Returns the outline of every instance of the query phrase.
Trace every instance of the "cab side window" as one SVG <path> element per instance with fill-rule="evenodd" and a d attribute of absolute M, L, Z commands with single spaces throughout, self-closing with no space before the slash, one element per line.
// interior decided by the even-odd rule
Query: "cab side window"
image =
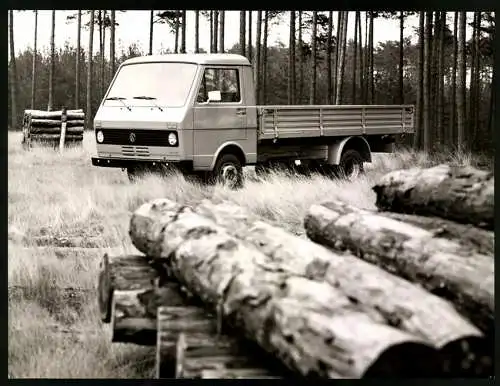
<path fill-rule="evenodd" d="M 206 68 L 202 80 L 197 98 L 197 103 L 203 103 L 208 101 L 208 93 L 211 91 L 220 91 L 221 95 L 221 103 L 236 102 L 240 102 L 241 100 L 239 76 L 239 71 L 236 69 L 210 68 Z"/>

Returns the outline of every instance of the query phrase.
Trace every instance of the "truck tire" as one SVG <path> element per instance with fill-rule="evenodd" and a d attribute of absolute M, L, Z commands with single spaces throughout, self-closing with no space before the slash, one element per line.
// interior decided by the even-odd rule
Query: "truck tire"
<path fill-rule="evenodd" d="M 237 189 L 243 187 L 243 171 L 241 163 L 237 156 L 231 153 L 221 154 L 218 159 L 212 172 L 210 173 L 209 182 L 213 184 L 220 183 L 232 189 Z"/>
<path fill-rule="evenodd" d="M 363 159 L 360 153 L 353 149 L 348 149 L 342 153 L 339 166 L 340 177 L 350 180 L 355 178 L 364 173 Z"/>

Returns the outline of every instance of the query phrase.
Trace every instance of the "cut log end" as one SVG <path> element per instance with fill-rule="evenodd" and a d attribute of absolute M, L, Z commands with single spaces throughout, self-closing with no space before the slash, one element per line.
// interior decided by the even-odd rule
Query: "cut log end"
<path fill-rule="evenodd" d="M 417 343 L 409 342 L 405 342 L 393 346 L 385 350 L 371 365 L 365 372 L 363 378 L 421 378 L 436 377 L 441 375 L 441 368 L 439 355 L 432 347 Z"/>

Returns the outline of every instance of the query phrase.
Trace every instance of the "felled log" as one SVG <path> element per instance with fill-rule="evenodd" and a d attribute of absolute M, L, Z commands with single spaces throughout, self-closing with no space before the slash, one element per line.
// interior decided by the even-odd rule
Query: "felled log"
<path fill-rule="evenodd" d="M 61 126 L 53 127 L 36 126 L 32 126 L 30 132 L 33 134 L 54 134 L 59 135 L 61 132 Z M 67 136 L 73 134 L 80 135 L 83 139 L 83 134 L 84 130 L 83 126 L 74 126 L 72 127 L 68 125 L 66 129 Z"/>
<path fill-rule="evenodd" d="M 239 369 L 233 369 L 221 368 L 219 369 L 210 369 L 202 370 L 200 374 L 199 378 L 204 379 L 281 379 L 282 377 L 274 375 L 268 370 L 259 368 Z"/>
<path fill-rule="evenodd" d="M 32 127 L 36 127 L 55 128 L 55 127 L 60 128 L 61 126 L 61 119 L 57 120 L 53 119 L 31 119 L 31 125 Z M 83 127 L 84 125 L 84 120 L 79 119 L 75 119 L 73 120 L 69 119 L 68 121 L 67 119 L 67 127 L 76 127 L 80 126 Z"/>
<path fill-rule="evenodd" d="M 390 172 L 380 179 L 373 189 L 376 194 L 376 206 L 380 209 L 386 211 L 436 216 L 462 223 L 471 224 L 493 230 L 494 218 L 494 177 L 493 173 L 480 170 L 470 167 L 457 167 L 443 164 L 438 166 L 426 169 L 417 168 Z"/>
<path fill-rule="evenodd" d="M 56 111 L 51 111 L 29 110 L 25 110 L 25 113 L 34 119 L 61 119 L 62 114 L 62 110 Z M 85 114 L 84 114 L 83 110 L 79 109 L 80 110 L 67 110 L 67 115 L 68 119 L 78 119 L 80 120 L 85 118 Z"/>
<path fill-rule="evenodd" d="M 198 336 L 185 332 L 179 334 L 176 346 L 176 353 L 175 378 L 202 378 L 207 376 L 206 372 L 217 372 L 218 378 L 243 377 L 251 377 L 255 374 L 261 378 L 281 378 L 275 375 L 284 371 L 281 367 L 276 368 L 275 364 L 263 355 L 258 353 L 258 348 L 240 344 L 236 339 L 225 336 L 218 336 L 214 334 L 210 336 Z"/>
<path fill-rule="evenodd" d="M 32 141 L 55 141 L 59 142 L 60 134 L 30 134 L 30 137 Z M 83 134 L 67 134 L 66 136 L 66 140 L 70 141 L 71 140 L 79 141 L 83 140 Z"/>
<path fill-rule="evenodd" d="M 381 313 L 344 293 L 344 286 L 355 285 L 352 281 L 330 283 L 325 280 L 325 265 L 313 260 L 299 266 L 306 269 L 307 273 L 294 271 L 294 266 L 276 260 L 279 256 L 279 251 L 272 257 L 233 237 L 224 229 L 209 219 L 195 213 L 189 208 L 179 206 L 168 200 L 156 200 L 140 207 L 131 218 L 130 235 L 137 248 L 151 257 L 167 261 L 177 279 L 213 310 L 219 310 L 225 322 L 243 332 L 246 337 L 277 357 L 292 370 L 306 376 L 342 378 L 385 375 L 423 376 L 434 375 L 437 371 L 438 355 L 426 339 L 389 325 Z M 459 325 L 468 324 L 458 317 L 454 320 Z M 335 260 L 327 250 L 322 248 L 329 260 Z M 309 249 L 313 243 L 303 240 Z M 477 331 L 471 325 L 470 332 Z M 356 277 L 356 285 L 361 281 Z"/>
<path fill-rule="evenodd" d="M 472 248 L 478 253 L 494 257 L 494 232 L 483 229 L 470 225 L 458 223 L 440 218 L 388 212 L 382 212 L 383 216 L 411 224 L 431 232 L 434 236 L 447 239 L 457 243 L 467 248 Z"/>
<path fill-rule="evenodd" d="M 477 252 L 474 247 L 467 247 L 451 240 L 440 237 L 422 228 L 386 217 L 378 213 L 359 209 L 338 201 L 311 206 L 305 221 L 306 233 L 310 239 L 336 249 L 346 248 L 361 258 L 419 284 L 429 291 L 452 302 L 458 310 L 487 334 L 493 336 L 494 326 L 494 258 Z"/>

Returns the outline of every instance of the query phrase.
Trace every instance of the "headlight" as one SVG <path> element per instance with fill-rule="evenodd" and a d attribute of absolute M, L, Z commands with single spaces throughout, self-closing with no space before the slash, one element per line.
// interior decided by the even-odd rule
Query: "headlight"
<path fill-rule="evenodd" d="M 174 133 L 170 133 L 168 136 L 168 141 L 170 146 L 175 146 L 177 143 L 177 135 Z"/>
<path fill-rule="evenodd" d="M 102 131 L 100 130 L 98 131 L 96 136 L 97 140 L 98 143 L 102 143 L 104 140 L 104 135 Z"/>

